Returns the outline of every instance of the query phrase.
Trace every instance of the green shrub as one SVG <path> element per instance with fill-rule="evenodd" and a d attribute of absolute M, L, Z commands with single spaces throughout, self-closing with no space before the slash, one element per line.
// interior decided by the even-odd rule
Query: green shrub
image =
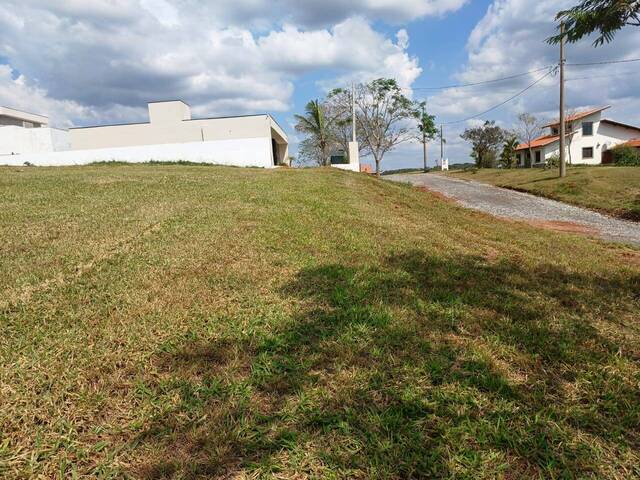
<path fill-rule="evenodd" d="M 554 154 L 545 159 L 545 169 L 557 168 L 559 165 L 559 154 Z"/>
<path fill-rule="evenodd" d="M 626 146 L 620 146 L 612 149 L 613 158 L 615 165 L 620 166 L 640 166 L 640 150 L 632 147 Z"/>

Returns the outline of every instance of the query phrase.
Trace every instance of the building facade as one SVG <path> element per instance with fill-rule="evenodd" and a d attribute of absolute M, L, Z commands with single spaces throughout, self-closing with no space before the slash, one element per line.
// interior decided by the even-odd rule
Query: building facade
<path fill-rule="evenodd" d="M 69 135 L 67 131 L 48 127 L 49 123 L 47 116 L 38 115 L 6 107 L 0 107 L 0 165 L 2 161 L 2 157 L 25 154 L 36 154 L 68 150 L 70 149 Z"/>
<path fill-rule="evenodd" d="M 569 116 L 566 120 L 565 158 L 568 164 L 579 165 L 597 165 L 602 163 L 604 153 L 613 147 L 640 136 L 640 127 L 636 127 L 602 117 L 602 112 L 611 107 L 602 107 L 594 109 L 586 110 Z M 543 127 L 550 129 L 544 135 L 534 139 L 530 143 L 523 143 L 518 146 L 516 152 L 519 166 L 542 167 L 551 158 L 559 155 L 559 122 L 551 122 Z M 529 153 L 531 148 L 531 157 Z"/>
<path fill-rule="evenodd" d="M 288 140 L 286 134 L 269 114 L 197 119 L 192 119 L 190 107 L 181 100 L 148 103 L 149 122 L 74 128 L 69 130 L 70 151 L 56 151 L 45 154 L 20 155 L 19 158 L 0 157 L 0 163 L 21 164 L 27 162 L 34 165 L 52 166 L 65 165 L 77 165 L 108 161 L 139 163 L 153 161 L 184 161 L 225 165 L 271 168 L 289 163 Z"/>

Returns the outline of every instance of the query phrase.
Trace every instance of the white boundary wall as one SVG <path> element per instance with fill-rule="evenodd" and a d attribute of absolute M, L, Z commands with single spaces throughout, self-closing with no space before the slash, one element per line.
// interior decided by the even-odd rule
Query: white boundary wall
<path fill-rule="evenodd" d="M 26 128 L 18 126 L 2 126 L 0 129 L 0 155 L 23 154 L 45 153 L 57 151 L 64 151 L 70 149 L 70 141 L 68 131 L 45 127 L 39 128 Z"/>
<path fill-rule="evenodd" d="M 338 169 L 356 172 L 359 172 L 359 164 L 353 164 L 349 163 L 351 164 L 336 164 L 330 165 L 333 167 Z"/>
<path fill-rule="evenodd" d="M 0 155 L 0 165 L 22 166 L 27 162 L 35 166 L 58 166 L 83 165 L 103 161 L 117 161 L 133 163 L 140 163 L 152 161 L 184 161 L 233 166 L 273 168 L 273 164 L 271 139 L 264 137 L 228 140 L 137 146 L 133 147 L 113 148 L 42 153 L 40 154 Z"/>

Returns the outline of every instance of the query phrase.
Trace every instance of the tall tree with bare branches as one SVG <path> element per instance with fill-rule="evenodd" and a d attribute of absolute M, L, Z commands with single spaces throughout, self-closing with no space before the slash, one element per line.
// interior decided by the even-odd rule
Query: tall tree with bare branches
<path fill-rule="evenodd" d="M 405 96 L 395 80 L 391 79 L 378 79 L 369 83 L 358 85 L 355 90 L 355 101 L 359 114 L 357 120 L 359 133 L 361 140 L 374 158 L 376 169 L 376 175 L 380 176 L 382 160 L 386 154 L 402 143 L 412 139 L 412 125 L 410 121 L 415 115 L 415 107 L 413 102 Z"/>
<path fill-rule="evenodd" d="M 519 124 L 517 130 L 517 132 L 523 143 L 527 145 L 528 149 L 528 158 L 525 159 L 525 167 L 533 167 L 533 152 L 532 143 L 534 139 L 540 136 L 543 130 L 540 120 L 532 114 L 526 113 L 522 113 L 517 117 Z"/>

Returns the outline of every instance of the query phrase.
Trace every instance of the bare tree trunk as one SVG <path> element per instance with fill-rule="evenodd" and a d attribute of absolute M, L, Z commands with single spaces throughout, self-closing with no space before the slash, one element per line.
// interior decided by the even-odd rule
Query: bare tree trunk
<path fill-rule="evenodd" d="M 376 177 L 380 178 L 380 173 L 381 175 L 380 168 L 380 160 L 377 155 L 374 154 L 374 157 L 376 169 Z"/>
<path fill-rule="evenodd" d="M 533 168 L 533 162 L 534 164 L 533 155 L 533 151 L 530 145 L 531 145 L 529 142 L 529 147 L 528 151 L 529 155 L 529 168 Z M 526 166 L 526 161 L 525 164 Z"/>

